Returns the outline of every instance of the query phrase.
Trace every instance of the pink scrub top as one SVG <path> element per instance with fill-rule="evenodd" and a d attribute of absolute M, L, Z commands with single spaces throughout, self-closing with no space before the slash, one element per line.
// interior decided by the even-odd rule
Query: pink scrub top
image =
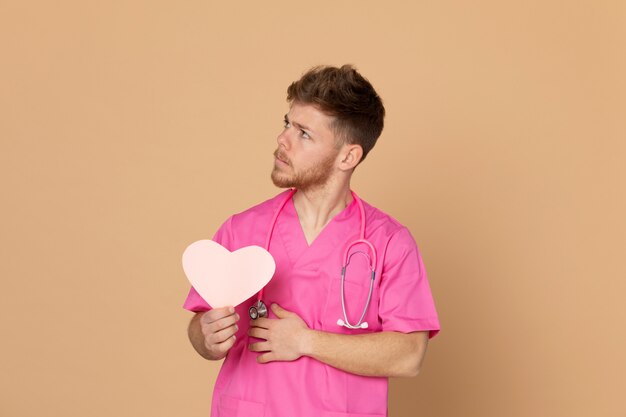
<path fill-rule="evenodd" d="M 306 242 L 292 199 L 285 206 L 279 215 L 269 249 L 276 262 L 276 273 L 265 289 L 264 300 L 268 306 L 274 303 L 296 313 L 313 329 L 349 335 L 387 331 L 403 332 L 428 331 L 431 338 L 438 333 L 440 326 L 421 256 L 409 231 L 394 219 L 364 202 L 366 222 L 366 237 L 377 249 L 378 261 L 375 284 L 370 305 L 364 320 L 368 322 L 369 328 L 352 330 L 336 324 L 343 316 L 340 291 L 342 258 L 346 245 L 359 238 L 360 216 L 355 199 L 329 222 L 310 246 Z M 245 416 L 250 417 L 362 417 L 387 416 L 387 378 L 359 376 L 339 370 L 309 357 L 302 357 L 295 361 L 260 364 L 256 362 L 257 353 L 248 350 L 248 307 L 257 300 L 255 296 L 235 308 L 241 317 L 236 342 L 225 359 L 214 387 L 211 417 Z M 264 246 L 272 216 L 288 190 L 277 196 L 230 218 L 220 227 L 213 239 L 231 251 L 250 245 Z M 369 290 L 368 261 L 363 255 L 352 256 L 345 278 L 345 297 L 348 318 L 354 325 L 361 315 Z M 192 287 L 183 307 L 194 312 L 206 311 L 211 308 Z M 353 250 L 367 250 L 366 245 L 357 245 Z"/>

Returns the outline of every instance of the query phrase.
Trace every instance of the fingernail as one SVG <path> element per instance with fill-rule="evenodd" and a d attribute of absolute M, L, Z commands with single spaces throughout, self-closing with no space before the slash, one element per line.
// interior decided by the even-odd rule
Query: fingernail
<path fill-rule="evenodd" d="M 231 313 L 234 313 L 235 311 L 236 310 L 232 307 L 229 307 L 228 311 Z"/>
<path fill-rule="evenodd" d="M 238 331 L 239 329 L 237 325 L 235 325 L 235 331 Z"/>

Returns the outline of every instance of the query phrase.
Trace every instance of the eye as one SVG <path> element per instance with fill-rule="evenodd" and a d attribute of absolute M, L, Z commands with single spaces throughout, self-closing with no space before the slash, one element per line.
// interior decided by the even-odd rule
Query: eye
<path fill-rule="evenodd" d="M 305 131 L 301 129 L 300 130 L 300 135 L 301 137 L 306 139 L 310 139 L 310 138 L 309 134 Z"/>
<path fill-rule="evenodd" d="M 288 128 L 292 126 L 291 125 L 287 119 L 284 119 L 284 128 Z"/>

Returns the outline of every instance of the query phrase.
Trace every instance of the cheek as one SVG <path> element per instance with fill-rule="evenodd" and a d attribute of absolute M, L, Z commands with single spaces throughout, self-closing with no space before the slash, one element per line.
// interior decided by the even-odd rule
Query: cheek
<path fill-rule="evenodd" d="M 307 159 L 310 161 L 314 161 L 318 164 L 336 158 L 336 153 L 326 149 L 320 149 L 319 147 L 311 148 L 307 149 L 306 146 L 303 146 L 303 153 L 307 153 Z"/>

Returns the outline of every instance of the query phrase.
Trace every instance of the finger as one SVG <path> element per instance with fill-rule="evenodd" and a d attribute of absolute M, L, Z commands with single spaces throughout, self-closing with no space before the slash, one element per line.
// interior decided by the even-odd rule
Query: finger
<path fill-rule="evenodd" d="M 206 338 L 213 344 L 218 344 L 223 342 L 227 340 L 234 335 L 235 335 L 238 330 L 238 326 L 236 324 L 217 332 L 207 335 Z"/>
<path fill-rule="evenodd" d="M 267 340 L 269 336 L 269 332 L 267 329 L 259 328 L 250 328 L 248 331 L 248 335 L 255 338 Z"/>
<path fill-rule="evenodd" d="M 205 343 L 206 348 L 210 351 L 221 354 L 224 354 L 230 350 L 233 346 L 236 341 L 236 336 L 234 335 L 229 338 L 221 343 L 215 344 L 211 344 Z"/>
<path fill-rule="evenodd" d="M 204 313 L 201 318 L 201 321 L 205 323 L 210 323 L 226 317 L 234 314 L 235 312 L 233 307 L 224 307 L 222 308 L 218 308 L 210 310 Z"/>
<path fill-rule="evenodd" d="M 255 320 L 250 320 L 250 327 L 254 327 L 261 328 L 269 329 L 272 321 L 274 319 L 263 318 L 259 318 Z"/>
<path fill-rule="evenodd" d="M 234 307 L 224 307 L 222 308 L 215 308 L 208 311 L 203 315 L 203 319 L 207 322 L 211 322 L 220 319 L 229 315 L 234 314 Z"/>
<path fill-rule="evenodd" d="M 215 333 L 224 329 L 232 326 L 237 323 L 240 317 L 237 313 L 230 315 L 209 323 L 202 323 L 202 329 L 205 334 Z"/>
<path fill-rule="evenodd" d="M 294 314 L 295 314 L 279 306 L 279 305 L 275 303 L 271 305 L 272 312 L 279 318 L 282 319 L 290 316 Z"/>
<path fill-rule="evenodd" d="M 263 341 L 264 342 L 260 342 L 249 344 L 248 346 L 249 350 L 256 352 L 266 352 L 271 350 L 269 344 L 269 342 Z"/>
<path fill-rule="evenodd" d="M 262 363 L 262 364 L 274 361 L 276 360 L 273 352 L 269 352 L 265 353 L 258 355 L 256 359 L 258 363 Z"/>

